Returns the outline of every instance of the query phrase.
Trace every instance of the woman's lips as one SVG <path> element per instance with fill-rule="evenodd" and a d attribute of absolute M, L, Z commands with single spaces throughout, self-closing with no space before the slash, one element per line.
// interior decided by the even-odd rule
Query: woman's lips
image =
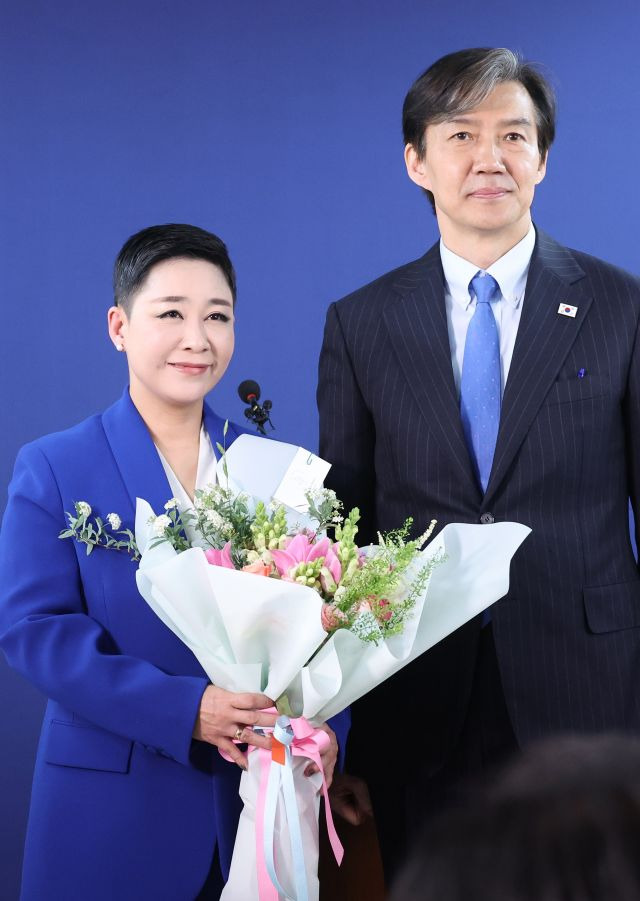
<path fill-rule="evenodd" d="M 178 362 L 168 364 L 177 371 L 189 375 L 199 375 L 204 373 L 210 368 L 211 364 L 195 364 Z"/>

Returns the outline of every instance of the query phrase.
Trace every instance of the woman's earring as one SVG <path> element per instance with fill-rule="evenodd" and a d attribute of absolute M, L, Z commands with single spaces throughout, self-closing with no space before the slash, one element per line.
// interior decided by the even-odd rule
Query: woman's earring
<path fill-rule="evenodd" d="M 124 351 L 124 347 L 122 343 L 119 343 L 114 346 L 116 346 L 116 350 L 120 352 Z"/>

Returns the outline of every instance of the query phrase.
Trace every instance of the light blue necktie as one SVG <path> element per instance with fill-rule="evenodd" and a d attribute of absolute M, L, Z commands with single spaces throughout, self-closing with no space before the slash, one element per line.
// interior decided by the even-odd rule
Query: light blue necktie
<path fill-rule="evenodd" d="M 471 279 L 470 286 L 476 297 L 476 309 L 469 323 L 466 337 L 462 371 L 460 401 L 462 423 L 467 443 L 482 489 L 486 492 L 492 465 L 499 425 L 501 401 L 501 370 L 498 332 L 494 315 L 489 302 L 499 290 L 498 283 L 491 275 L 479 272 Z"/>

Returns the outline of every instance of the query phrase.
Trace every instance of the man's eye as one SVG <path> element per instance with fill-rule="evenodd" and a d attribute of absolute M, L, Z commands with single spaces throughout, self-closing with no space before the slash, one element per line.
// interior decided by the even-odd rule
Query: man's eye
<path fill-rule="evenodd" d="M 465 141 L 470 138 L 470 134 L 467 132 L 456 132 L 452 137 L 457 140 L 460 141 Z"/>
<path fill-rule="evenodd" d="M 517 142 L 523 140 L 524 140 L 524 136 L 522 134 L 513 132 L 512 133 L 508 133 L 506 136 L 507 140 L 513 142 Z"/>
<path fill-rule="evenodd" d="M 172 309 L 173 310 L 168 310 L 160 314 L 158 318 L 162 319 L 169 318 L 174 319 L 179 318 L 183 318 L 178 310 Z"/>

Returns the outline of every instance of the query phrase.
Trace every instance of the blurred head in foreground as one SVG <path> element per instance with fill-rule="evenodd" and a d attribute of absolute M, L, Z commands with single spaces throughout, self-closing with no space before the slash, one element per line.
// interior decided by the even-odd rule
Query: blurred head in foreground
<path fill-rule="evenodd" d="M 640 740 L 616 735 L 586 737 L 566 737 L 549 740 L 527 750 L 516 761 L 504 769 L 489 789 L 470 797 L 466 808 L 453 810 L 429 824 L 420 842 L 416 845 L 392 895 L 392 901 L 562 901 L 637 901 L 640 897 Z"/>

